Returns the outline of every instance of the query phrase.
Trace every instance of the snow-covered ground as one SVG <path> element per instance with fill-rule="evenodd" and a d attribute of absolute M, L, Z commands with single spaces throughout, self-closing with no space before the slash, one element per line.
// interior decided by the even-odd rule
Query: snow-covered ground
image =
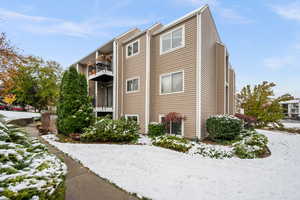
<path fill-rule="evenodd" d="M 130 192 L 153 199 L 166 200 L 198 199 L 207 200 L 255 200 L 259 199 L 286 200 L 300 200 L 300 158 L 299 154 L 300 150 L 300 135 L 295 135 L 259 130 L 259 132 L 265 134 L 269 139 L 269 147 L 272 153 L 270 157 L 262 159 L 244 160 L 236 158 L 226 159 L 220 160 L 185 154 L 153 146 L 145 145 L 123 145 L 89 144 L 63 143 L 56 142 L 51 138 L 45 137 L 50 143 L 79 161 L 85 166 L 100 176 L 109 180 L 124 189 Z"/>
<path fill-rule="evenodd" d="M 1 109 L 0 114 L 5 116 L 5 120 L 9 121 L 12 120 L 20 119 L 31 118 L 40 117 L 40 113 L 23 112 L 13 111 L 2 111 Z"/>
<path fill-rule="evenodd" d="M 294 123 L 284 122 L 283 124 L 285 128 L 295 128 L 300 129 L 300 123 Z"/>

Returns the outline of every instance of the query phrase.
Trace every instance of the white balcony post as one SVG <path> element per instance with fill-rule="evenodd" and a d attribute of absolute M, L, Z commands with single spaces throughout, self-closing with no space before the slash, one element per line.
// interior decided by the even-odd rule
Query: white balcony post
<path fill-rule="evenodd" d="M 113 75 L 113 119 L 117 119 L 118 114 L 116 113 L 118 112 L 117 107 L 117 95 L 116 97 L 117 93 L 117 58 L 118 50 L 117 43 L 115 40 L 113 43 L 113 64 L 112 62 L 113 66 L 112 68 L 113 72 L 112 71 Z"/>

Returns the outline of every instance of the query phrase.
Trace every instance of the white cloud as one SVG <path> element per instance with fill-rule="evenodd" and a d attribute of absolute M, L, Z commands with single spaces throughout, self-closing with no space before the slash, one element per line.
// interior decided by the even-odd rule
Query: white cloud
<path fill-rule="evenodd" d="M 295 61 L 295 57 L 291 56 L 288 56 L 284 57 L 272 57 L 264 59 L 263 63 L 265 64 L 263 65 L 270 69 L 275 70 L 281 69 L 284 68 L 292 67 L 296 60 Z"/>
<path fill-rule="evenodd" d="M 25 15 L 21 13 L 16 12 L 7 10 L 0 8 L 0 18 L 4 19 L 2 20 L 8 20 L 6 21 L 13 20 L 20 20 L 36 22 L 51 21 L 55 20 L 56 22 L 56 19 L 52 18 L 43 17 L 39 16 L 35 16 Z"/>
<path fill-rule="evenodd" d="M 293 3 L 282 5 L 271 6 L 274 11 L 279 15 L 284 18 L 292 20 L 296 20 L 300 22 L 300 4 L 299 2 L 295 2 Z"/>
<path fill-rule="evenodd" d="M 207 4 L 214 9 L 216 13 L 226 20 L 226 22 L 240 24 L 245 24 L 252 23 L 253 21 L 239 14 L 238 12 L 231 8 L 227 8 L 222 6 L 220 1 L 218 0 L 178 0 L 176 1 L 182 4 L 190 4 L 194 6 L 201 6 Z"/>
<path fill-rule="evenodd" d="M 178 0 L 179 3 L 187 3 L 195 5 L 195 6 L 199 6 L 207 4 L 210 6 L 214 6 L 213 7 L 218 5 L 219 4 L 218 0 Z"/>
<path fill-rule="evenodd" d="M 244 24 L 252 23 L 253 21 L 239 14 L 234 10 L 229 8 L 218 8 L 217 10 L 221 17 L 222 17 L 229 20 L 229 22 L 233 23 Z"/>
<path fill-rule="evenodd" d="M 141 18 L 138 19 L 134 18 L 121 17 L 119 18 L 101 18 L 86 20 L 78 22 L 56 18 L 51 18 L 47 17 L 39 16 L 26 15 L 22 13 L 8 10 L 0 9 L 0 18 L 5 22 L 14 24 L 18 27 L 25 31 L 42 34 L 57 34 L 70 36 L 81 37 L 85 37 L 93 35 L 105 35 L 109 31 L 108 28 L 112 28 L 129 27 L 142 25 L 150 23 L 150 20 Z"/>

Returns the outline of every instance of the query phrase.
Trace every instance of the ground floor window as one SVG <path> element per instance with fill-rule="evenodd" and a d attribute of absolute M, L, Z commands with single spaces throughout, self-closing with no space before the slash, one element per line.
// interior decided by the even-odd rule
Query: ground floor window
<path fill-rule="evenodd" d="M 167 135 L 168 134 L 179 135 L 183 135 L 183 120 L 178 121 L 174 121 L 166 122 L 165 117 L 165 115 L 160 115 L 160 123 L 161 123 L 165 124 L 166 128 Z"/>
<path fill-rule="evenodd" d="M 132 120 L 137 122 L 138 124 L 139 120 L 139 115 L 137 114 L 126 114 L 125 117 L 126 120 Z"/>

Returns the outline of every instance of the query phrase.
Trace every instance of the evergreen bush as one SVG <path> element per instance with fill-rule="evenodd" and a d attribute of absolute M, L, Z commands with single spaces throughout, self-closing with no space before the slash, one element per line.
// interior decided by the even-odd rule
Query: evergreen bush
<path fill-rule="evenodd" d="M 101 118 L 93 125 L 88 128 L 86 128 L 84 133 L 80 136 L 80 140 L 84 142 L 102 142 L 123 143 L 131 143 L 136 142 L 139 137 L 138 133 L 139 127 L 136 121 L 130 120 L 121 119 L 119 120 L 113 120 L 109 117 L 111 116 L 107 116 L 103 118 Z"/>
<path fill-rule="evenodd" d="M 71 133 L 82 133 L 84 128 L 89 127 L 93 123 L 94 119 L 93 110 L 91 100 L 88 96 L 87 89 L 87 81 L 84 75 L 79 74 L 72 65 L 63 75 L 62 82 L 60 88 L 60 94 L 58 103 L 57 108 L 57 113 L 58 117 L 57 122 L 58 131 L 63 134 L 68 135 Z"/>
<path fill-rule="evenodd" d="M 209 138 L 214 141 L 234 140 L 240 133 L 243 128 L 243 122 L 239 119 L 233 116 L 227 115 L 215 115 L 217 116 L 212 116 L 207 119 L 206 124 L 207 130 L 209 134 Z"/>
<path fill-rule="evenodd" d="M 148 127 L 148 136 L 151 137 L 155 137 L 159 136 L 164 135 L 166 131 L 165 126 L 164 124 L 158 123 L 150 123 Z"/>

